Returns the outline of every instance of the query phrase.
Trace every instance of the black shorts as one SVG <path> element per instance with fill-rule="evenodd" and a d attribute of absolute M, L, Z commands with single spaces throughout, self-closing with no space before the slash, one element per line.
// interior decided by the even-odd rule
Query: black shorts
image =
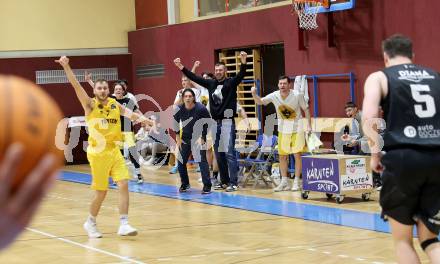
<path fill-rule="evenodd" d="M 390 217 L 402 224 L 407 225 L 414 225 L 417 219 L 421 219 L 431 232 L 439 235 L 440 227 L 440 150 L 397 149 L 388 152 L 382 159 L 382 163 L 385 168 L 382 178 L 383 182 L 383 186 L 380 193 L 380 204 L 382 208 L 382 218 Z"/>

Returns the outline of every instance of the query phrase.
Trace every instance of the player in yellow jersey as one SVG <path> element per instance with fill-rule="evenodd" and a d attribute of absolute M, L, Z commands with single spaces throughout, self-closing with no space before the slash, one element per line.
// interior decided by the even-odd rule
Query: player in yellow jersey
<path fill-rule="evenodd" d="M 94 87 L 94 98 L 90 98 L 76 78 L 69 64 L 69 59 L 64 56 L 57 61 L 63 68 L 69 81 L 72 85 L 79 100 L 84 110 L 89 131 L 89 145 L 87 149 L 87 156 L 91 167 L 92 175 L 92 182 L 91 187 L 95 192 L 95 196 L 90 206 L 90 213 L 84 227 L 90 238 L 99 238 L 103 235 L 97 230 L 96 219 L 103 201 L 107 193 L 108 187 L 108 177 L 112 177 L 118 186 L 120 194 L 119 202 L 120 224 L 118 235 L 125 236 L 132 236 L 137 235 L 137 230 L 128 224 L 128 213 L 129 201 L 128 182 L 129 178 L 128 171 L 123 158 L 119 150 L 119 145 L 122 139 L 120 115 L 152 125 L 152 122 L 148 120 L 143 116 L 133 112 L 118 103 L 115 99 L 109 98 L 109 89 L 107 81 L 103 80 L 96 80 Z"/>

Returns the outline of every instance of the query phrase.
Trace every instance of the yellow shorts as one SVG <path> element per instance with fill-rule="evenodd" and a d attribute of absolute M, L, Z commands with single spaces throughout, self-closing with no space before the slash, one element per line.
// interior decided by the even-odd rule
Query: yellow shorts
<path fill-rule="evenodd" d="M 136 145 L 135 140 L 134 133 L 132 132 L 122 132 L 123 139 L 124 145 L 124 147 L 129 148 L 134 147 Z"/>
<path fill-rule="evenodd" d="M 103 191 L 108 190 L 109 181 L 109 177 L 113 177 L 113 181 L 117 182 L 123 180 L 129 180 L 130 178 L 124 159 L 118 147 L 115 148 L 98 153 L 87 153 L 87 157 L 91 167 L 92 176 L 92 180 L 91 189 L 95 190 L 99 190 Z"/>
<path fill-rule="evenodd" d="M 279 133 L 278 136 L 278 154 L 281 155 L 287 155 L 299 153 L 303 152 L 307 152 L 307 147 L 306 145 L 304 133 L 293 133 L 287 134 Z"/>

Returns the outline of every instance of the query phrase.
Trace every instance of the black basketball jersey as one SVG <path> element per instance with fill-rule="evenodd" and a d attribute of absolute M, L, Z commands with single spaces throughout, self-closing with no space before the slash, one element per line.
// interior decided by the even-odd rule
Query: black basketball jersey
<path fill-rule="evenodd" d="M 388 94 L 381 102 L 384 112 L 384 118 L 386 122 L 386 128 L 384 136 L 384 146 L 385 150 L 408 147 L 413 148 L 440 148 L 440 77 L 439 73 L 428 68 L 412 64 L 403 64 L 390 67 L 382 70 L 386 76 L 388 81 Z"/>

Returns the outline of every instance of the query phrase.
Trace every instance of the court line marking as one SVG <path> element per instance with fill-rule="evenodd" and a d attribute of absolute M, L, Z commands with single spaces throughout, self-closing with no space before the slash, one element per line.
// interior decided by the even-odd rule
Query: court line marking
<path fill-rule="evenodd" d="M 90 246 L 85 245 L 71 240 L 55 236 L 55 235 L 41 231 L 38 230 L 33 228 L 26 228 L 26 230 L 45 236 L 59 240 L 68 244 L 70 244 L 84 248 L 93 251 L 106 255 L 111 256 L 130 263 L 141 264 L 146 264 L 146 262 L 139 261 L 131 259 L 130 257 L 126 257 L 100 249 Z"/>
<path fill-rule="evenodd" d="M 255 197 L 242 194 L 230 194 L 219 192 L 213 192 L 210 196 L 205 196 L 195 192 L 183 193 L 185 194 L 178 193 L 176 186 L 172 185 L 155 183 L 145 183 L 142 185 L 131 183 L 129 187 L 130 192 L 150 195 L 158 197 L 162 197 L 211 205 L 273 215 L 281 216 L 334 225 L 360 229 L 383 233 L 389 233 L 389 225 L 381 220 L 379 213 L 370 213 L 347 209 L 330 207 L 290 201 L 288 202 L 275 199 Z M 91 175 L 83 172 L 71 172 L 63 171 L 59 179 L 63 181 L 71 182 L 89 185 L 91 180 Z M 354 218 L 359 218 L 365 221 L 353 221 Z M 326 217 L 317 217 L 322 214 Z M 115 189 L 111 185 L 109 189 Z M 306 213 L 312 211 L 314 213 Z"/>

